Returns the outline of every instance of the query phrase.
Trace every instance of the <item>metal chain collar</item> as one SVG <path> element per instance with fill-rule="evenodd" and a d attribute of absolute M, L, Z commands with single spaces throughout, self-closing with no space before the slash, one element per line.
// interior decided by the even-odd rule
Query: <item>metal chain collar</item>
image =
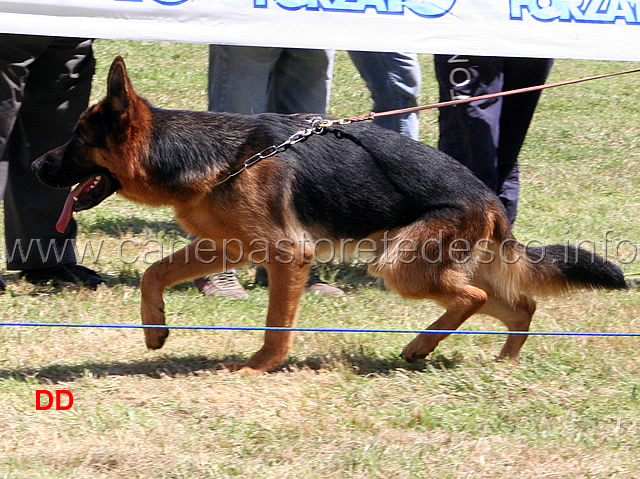
<path fill-rule="evenodd" d="M 287 140 L 278 145 L 272 145 L 253 155 L 243 162 L 238 169 L 231 173 L 225 178 L 214 185 L 214 187 L 219 185 L 238 175 L 248 168 L 262 160 L 273 156 L 289 148 L 289 147 L 306 139 L 313 134 L 320 134 L 324 132 L 324 119 L 318 116 L 305 120 L 312 125 L 308 128 L 304 128 L 299 130 L 288 138 Z"/>

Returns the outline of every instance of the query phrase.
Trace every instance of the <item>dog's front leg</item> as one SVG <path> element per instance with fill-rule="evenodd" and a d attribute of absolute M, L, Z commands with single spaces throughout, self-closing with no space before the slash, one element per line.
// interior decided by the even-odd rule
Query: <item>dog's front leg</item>
<path fill-rule="evenodd" d="M 308 278 L 309 264 L 304 262 L 285 264 L 275 262 L 266 266 L 268 271 L 270 292 L 267 322 L 267 327 L 294 327 L 296 323 L 299 302 Z M 257 375 L 270 370 L 285 361 L 293 342 L 293 331 L 279 331 L 267 330 L 265 334 L 264 343 L 261 349 L 257 352 L 244 364 L 239 366 L 239 371 L 253 375 Z"/>
<path fill-rule="evenodd" d="M 151 265 L 144 274 L 141 283 L 141 316 L 143 325 L 166 325 L 165 318 L 163 292 L 166 288 L 178 283 L 223 270 L 222 260 L 214 254 L 216 253 L 199 247 L 199 241 L 194 241 L 175 253 Z M 161 328 L 145 328 L 144 332 L 146 345 L 150 349 L 158 349 L 162 347 L 169 333 L 169 329 Z"/>

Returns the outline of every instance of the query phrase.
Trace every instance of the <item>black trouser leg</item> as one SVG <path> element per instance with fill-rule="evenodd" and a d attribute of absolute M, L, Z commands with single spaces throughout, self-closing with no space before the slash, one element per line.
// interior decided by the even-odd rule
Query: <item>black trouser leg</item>
<path fill-rule="evenodd" d="M 0 40 L 0 111 L 2 118 L 0 126 L 0 144 L 6 143 L 2 158 L 9 161 L 8 181 L 5 196 L 5 228 L 8 269 L 28 270 L 75 263 L 76 257 L 70 240 L 75 239 L 76 225 L 73 221 L 63 234 L 56 232 L 55 225 L 69 190 L 51 188 L 40 183 L 31 170 L 31 163 L 41 155 L 67 141 L 79 117 L 88 104 L 94 67 L 91 41 L 83 39 L 10 35 L 1 35 Z"/>

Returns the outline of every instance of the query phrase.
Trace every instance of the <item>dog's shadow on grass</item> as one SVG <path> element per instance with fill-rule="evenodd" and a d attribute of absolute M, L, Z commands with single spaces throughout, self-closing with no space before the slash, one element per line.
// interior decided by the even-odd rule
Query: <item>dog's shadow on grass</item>
<path fill-rule="evenodd" d="M 247 358 L 231 355 L 221 358 L 211 358 L 200 355 L 177 356 L 172 356 L 140 361 L 88 362 L 72 365 L 59 364 L 36 368 L 0 369 L 0 380 L 14 380 L 44 384 L 69 383 L 86 377 L 95 378 L 114 376 L 144 376 L 156 379 L 167 377 L 179 377 L 214 372 L 224 369 L 224 363 L 241 362 Z M 401 371 L 427 371 L 435 369 L 454 369 L 461 361 L 460 357 L 446 358 L 441 356 L 413 363 L 409 363 L 400 358 L 378 358 L 365 355 L 356 354 L 333 358 L 324 356 L 310 357 L 300 361 L 289 360 L 268 374 L 277 374 L 305 369 L 315 371 L 346 370 L 362 376 L 371 375 L 389 375 Z"/>
<path fill-rule="evenodd" d="M 450 358 L 439 355 L 415 362 L 408 362 L 400 357 L 380 357 L 364 352 L 344 353 L 338 356 L 312 356 L 300 361 L 288 360 L 273 371 L 277 372 L 300 369 L 307 369 L 318 371 L 335 369 L 348 370 L 355 374 L 363 376 L 372 375 L 390 375 L 396 372 L 403 371 L 423 372 L 431 370 L 448 370 L 453 369 L 461 363 L 463 357 L 456 355 Z"/>

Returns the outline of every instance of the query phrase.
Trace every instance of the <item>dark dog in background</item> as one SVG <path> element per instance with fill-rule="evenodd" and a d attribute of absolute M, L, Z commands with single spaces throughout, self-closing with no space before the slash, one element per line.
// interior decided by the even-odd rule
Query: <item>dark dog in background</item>
<path fill-rule="evenodd" d="M 173 205 L 177 219 L 190 233 L 218 247 L 198 250 L 199 240 L 148 268 L 141 282 L 143 324 L 165 325 L 163 290 L 179 282 L 221 271 L 224 266 L 219 248 L 238 262 L 263 263 L 269 273 L 270 293 L 267 327 L 294 327 L 315 244 L 334 244 L 336 249 L 365 244 L 370 255 L 369 273 L 383 278 L 386 286 L 404 297 L 435 300 L 447 311 L 427 329 L 454 330 L 473 314 L 484 313 L 499 319 L 510 331 L 528 331 L 535 308 L 534 294 L 559 294 L 573 287 L 620 289 L 627 287 L 621 269 L 589 251 L 560 245 L 537 248 L 525 247 L 513 238 L 501 203 L 469 170 L 436 149 L 367 123 L 331 126 L 229 178 L 249 158 L 271 145 L 278 145 L 298 131 L 310 128 L 310 116 L 265 114 L 251 116 L 217 113 L 157 109 L 135 93 L 120 56 L 110 66 L 107 97 L 83 114 L 70 141 L 33 162 L 34 171 L 45 184 L 63 188 L 81 183 L 70 195 L 57 227 L 64 230 L 73 212 L 92 208 L 116 191 L 132 201 L 153 206 Z M 267 330 L 263 347 L 244 364 L 228 366 L 254 375 L 268 370 L 285 360 L 292 344 L 293 332 Z M 421 333 L 402 350 L 407 361 L 426 357 L 447 334 Z M 499 355 L 515 361 L 527 335 L 510 335 Z M 169 330 L 157 328 L 144 330 L 148 348 L 162 348 Z"/>

